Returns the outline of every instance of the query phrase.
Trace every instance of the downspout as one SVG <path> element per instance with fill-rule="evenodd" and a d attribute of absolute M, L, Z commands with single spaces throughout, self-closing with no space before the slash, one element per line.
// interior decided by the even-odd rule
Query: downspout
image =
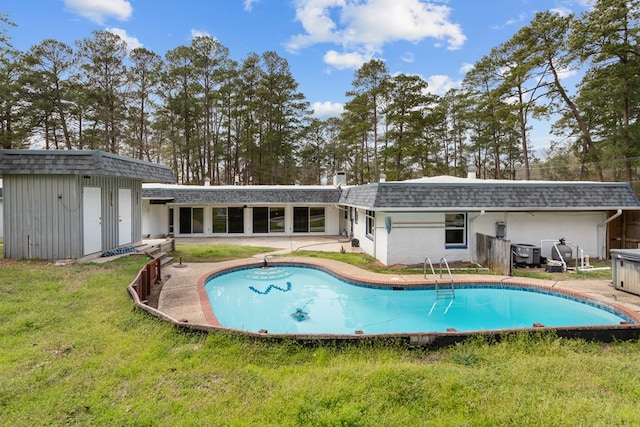
<path fill-rule="evenodd" d="M 475 233 L 473 233 L 472 226 L 473 222 L 478 218 L 482 216 L 486 213 L 484 209 L 480 211 L 480 214 L 474 217 L 469 219 L 469 230 L 470 234 L 475 235 Z M 475 262 L 476 260 L 471 258 L 471 249 L 472 245 L 468 245 L 468 257 L 470 262 Z M 475 247 L 475 239 L 470 239 L 474 244 Z"/>
<path fill-rule="evenodd" d="M 607 236 L 606 225 L 615 219 L 622 215 L 622 209 L 618 209 L 616 213 L 602 222 L 598 224 L 598 234 L 600 234 L 600 230 L 603 230 L 602 237 L 601 253 L 598 255 L 599 259 L 603 259 L 606 251 L 606 238 Z"/>

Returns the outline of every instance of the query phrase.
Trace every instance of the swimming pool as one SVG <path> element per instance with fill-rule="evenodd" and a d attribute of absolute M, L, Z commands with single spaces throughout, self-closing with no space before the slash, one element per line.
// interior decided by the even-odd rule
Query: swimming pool
<path fill-rule="evenodd" d="M 454 297 L 438 298 L 432 286 L 418 289 L 382 287 L 346 281 L 315 267 L 295 265 L 274 265 L 268 268 L 244 267 L 214 274 L 207 279 L 204 286 L 212 310 L 220 325 L 227 328 L 252 332 L 267 331 L 272 334 L 375 334 L 494 330 L 530 328 L 536 324 L 552 327 L 615 325 L 632 320 L 612 308 L 596 302 L 532 287 L 515 287 L 501 284 L 483 285 L 456 285 Z"/>

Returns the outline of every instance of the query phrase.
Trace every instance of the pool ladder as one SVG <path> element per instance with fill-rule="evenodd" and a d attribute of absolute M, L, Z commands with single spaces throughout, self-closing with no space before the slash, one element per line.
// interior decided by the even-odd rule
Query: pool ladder
<path fill-rule="evenodd" d="M 431 259 L 427 256 L 424 261 L 423 268 L 424 278 L 427 279 L 427 263 L 429 266 L 432 274 L 434 278 L 436 295 L 436 299 L 455 299 L 454 285 L 454 281 L 453 276 L 450 269 L 447 261 L 445 257 L 441 257 L 439 264 L 439 275 L 442 279 L 442 268 L 444 264 L 448 273 L 450 280 L 449 286 L 442 286 L 438 280 L 438 277 L 435 272 Z"/>

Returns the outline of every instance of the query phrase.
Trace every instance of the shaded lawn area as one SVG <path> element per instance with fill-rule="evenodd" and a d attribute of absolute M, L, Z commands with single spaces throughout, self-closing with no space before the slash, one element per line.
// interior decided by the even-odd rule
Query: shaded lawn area
<path fill-rule="evenodd" d="M 634 425 L 640 418 L 640 342 L 605 344 L 561 339 L 551 334 L 515 334 L 496 344 L 480 338 L 442 350 L 410 349 L 394 341 L 372 341 L 354 345 L 320 344 L 308 347 L 293 341 L 273 342 L 221 333 L 206 334 L 178 329 L 135 308 L 125 289 L 146 259 L 140 256 L 130 256 L 104 264 L 90 264 L 55 267 L 48 263 L 0 261 L 0 417 L 2 424 L 16 426 L 45 425 L 203 425 L 332 426 L 471 425 L 475 426 Z"/>

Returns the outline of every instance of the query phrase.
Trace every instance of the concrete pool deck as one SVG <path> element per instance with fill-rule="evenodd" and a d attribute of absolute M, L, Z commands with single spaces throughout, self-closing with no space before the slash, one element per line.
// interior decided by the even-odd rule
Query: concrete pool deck
<path fill-rule="evenodd" d="M 203 292 L 203 281 L 214 272 L 236 267 L 263 263 L 264 253 L 251 258 L 213 263 L 177 263 L 165 268 L 162 274 L 163 282 L 158 301 L 157 310 L 180 323 L 205 329 L 218 326 Z M 275 250 L 269 253 L 268 263 L 308 263 L 324 267 L 352 280 L 401 287 L 408 287 L 433 283 L 432 277 L 425 279 L 422 274 L 408 275 L 387 273 L 383 274 L 366 271 L 354 266 L 336 261 L 316 258 L 308 258 L 285 255 L 303 249 L 337 252 L 358 252 L 360 248 L 352 248 L 346 239 L 330 236 L 313 238 L 234 238 L 216 239 L 215 243 L 224 243 L 271 247 Z M 473 274 L 454 274 L 454 282 L 459 283 L 499 283 L 540 287 L 571 294 L 581 295 L 617 308 L 640 323 L 640 296 L 617 290 L 612 286 L 611 280 L 543 280 L 509 276 Z M 176 244 L 203 243 L 214 243 L 213 239 L 186 239 L 176 239 Z"/>

